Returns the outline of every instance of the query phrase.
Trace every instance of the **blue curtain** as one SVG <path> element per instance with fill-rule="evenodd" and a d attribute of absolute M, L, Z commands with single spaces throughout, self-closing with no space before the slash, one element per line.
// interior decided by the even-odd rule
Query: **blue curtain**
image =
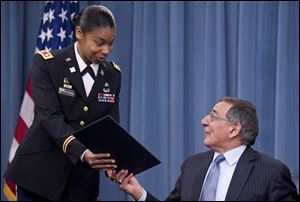
<path fill-rule="evenodd" d="M 80 8 L 93 4 L 102 4 L 111 9 L 115 16 L 117 25 L 117 39 L 109 59 L 115 61 L 122 69 L 122 84 L 120 104 L 121 116 L 121 125 L 149 150 L 161 160 L 161 164 L 137 176 L 143 186 L 161 199 L 164 199 L 173 188 L 180 171 L 181 164 L 188 155 L 208 150 L 203 144 L 203 132 L 200 121 L 222 96 L 235 96 L 249 100 L 256 105 L 259 119 L 260 131 L 254 148 L 283 162 L 289 167 L 294 178 L 299 178 L 299 2 L 187 2 L 146 2 L 88 1 L 80 3 Z M 44 2 L 1 2 L 1 176 L 5 171 L 10 147 L 30 67 Z M 101 174 L 100 200 L 132 200 L 122 192 Z M 3 179 L 1 179 L 1 187 L 3 190 Z"/>

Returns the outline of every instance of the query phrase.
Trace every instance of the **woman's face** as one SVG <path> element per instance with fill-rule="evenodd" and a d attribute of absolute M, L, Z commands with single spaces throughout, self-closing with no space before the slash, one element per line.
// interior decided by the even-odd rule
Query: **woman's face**
<path fill-rule="evenodd" d="M 91 32 L 87 33 L 83 33 L 80 27 L 76 26 L 76 35 L 78 42 L 78 51 L 80 55 L 85 62 L 85 63 L 89 64 L 93 63 L 98 64 L 104 63 L 103 62 L 111 51 L 116 34 L 115 29 L 110 27 L 104 27 L 98 28 Z"/>

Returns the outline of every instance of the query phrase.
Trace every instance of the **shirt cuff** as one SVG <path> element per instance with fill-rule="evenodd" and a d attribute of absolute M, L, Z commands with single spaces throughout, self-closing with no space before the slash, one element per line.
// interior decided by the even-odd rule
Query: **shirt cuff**
<path fill-rule="evenodd" d="M 80 157 L 81 161 L 84 162 L 83 158 L 85 153 L 89 150 L 87 148 L 82 154 Z"/>
<path fill-rule="evenodd" d="M 145 201 L 147 197 L 147 193 L 142 186 L 142 191 L 143 191 L 142 195 L 139 199 L 138 201 Z"/>

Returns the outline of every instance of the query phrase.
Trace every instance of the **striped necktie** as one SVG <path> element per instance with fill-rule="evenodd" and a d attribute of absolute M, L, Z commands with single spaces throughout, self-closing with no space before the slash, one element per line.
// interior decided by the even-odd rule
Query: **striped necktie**
<path fill-rule="evenodd" d="M 224 154 L 219 154 L 216 159 L 215 159 L 211 168 L 206 179 L 200 198 L 200 201 L 215 201 L 215 198 L 216 192 L 219 176 L 220 168 L 219 164 L 226 159 L 225 158 L 223 155 Z"/>

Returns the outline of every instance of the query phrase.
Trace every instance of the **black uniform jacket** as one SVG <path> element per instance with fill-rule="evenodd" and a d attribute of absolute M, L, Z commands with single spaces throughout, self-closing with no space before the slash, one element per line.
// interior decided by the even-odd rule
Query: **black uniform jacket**
<path fill-rule="evenodd" d="M 297 193 L 297 189 L 291 179 L 291 175 L 289 169 L 281 162 L 254 150 L 249 145 L 240 158 L 237 164 L 230 183 L 225 199 L 225 201 L 299 201 L 299 196 Z M 206 152 L 194 155 L 188 158 L 183 164 L 181 174 L 176 183 L 175 189 L 171 192 L 166 201 L 198 201 L 199 199 L 206 173 L 213 158 L 214 152 L 211 150 Z M 146 201 L 156 201 L 157 199 L 148 192 Z"/>
<path fill-rule="evenodd" d="M 98 196 L 99 188 L 99 172 L 91 168 L 88 164 L 81 161 L 80 156 L 87 148 L 83 145 L 72 136 L 75 130 L 108 114 L 119 122 L 119 95 L 121 83 L 121 76 L 119 67 L 113 63 L 104 62 L 99 68 L 93 87 L 87 98 L 82 78 L 75 56 L 74 45 L 71 45 L 67 48 L 51 52 L 44 51 L 34 55 L 32 70 L 32 86 L 33 98 L 35 105 L 35 117 L 32 125 L 28 130 L 23 140 L 19 146 L 12 162 L 5 175 L 5 177 L 26 189 L 51 200 L 59 200 L 64 189 L 64 193 L 69 193 L 69 200 L 88 200 L 93 199 Z"/>

